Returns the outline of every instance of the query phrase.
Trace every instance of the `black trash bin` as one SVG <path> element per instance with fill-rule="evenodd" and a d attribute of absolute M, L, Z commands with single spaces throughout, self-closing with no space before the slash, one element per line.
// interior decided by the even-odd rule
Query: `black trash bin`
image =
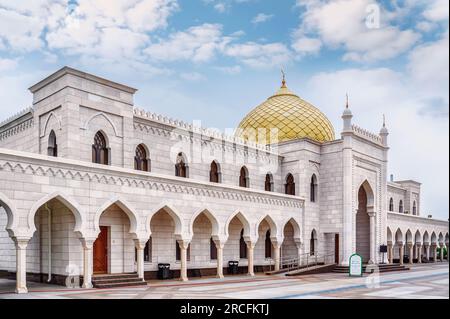
<path fill-rule="evenodd" d="M 234 275 L 238 274 L 238 268 L 239 262 L 237 261 L 229 261 L 228 264 L 228 273 Z"/>
<path fill-rule="evenodd" d="M 163 263 L 159 263 L 158 266 L 158 279 L 162 280 L 169 279 L 170 279 L 170 264 Z"/>

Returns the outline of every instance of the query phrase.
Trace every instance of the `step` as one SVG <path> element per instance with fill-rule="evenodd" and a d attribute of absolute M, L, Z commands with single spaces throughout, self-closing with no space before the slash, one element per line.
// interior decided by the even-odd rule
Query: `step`
<path fill-rule="evenodd" d="M 102 289 L 111 288 L 128 287 L 132 287 L 147 286 L 147 284 L 145 281 L 141 281 L 139 282 L 131 282 L 133 283 L 124 282 L 112 283 L 98 284 L 94 285 L 95 288 Z"/>
<path fill-rule="evenodd" d="M 267 275 L 275 275 L 289 272 L 303 269 L 307 267 L 306 265 L 301 265 L 303 266 L 300 266 L 292 268 L 284 268 L 277 271 L 268 271 L 264 273 Z M 313 264 L 309 265 L 309 267 L 320 266 L 325 264 L 322 262 L 318 262 L 317 264 Z"/>
<path fill-rule="evenodd" d="M 297 276 L 309 274 L 314 273 L 314 274 L 321 273 L 328 273 L 332 271 L 332 269 L 336 266 L 333 264 L 321 264 L 323 265 L 318 265 L 306 268 L 306 267 L 301 269 L 288 272 L 284 275 L 289 276 Z"/>
<path fill-rule="evenodd" d="M 138 278 L 138 277 L 137 273 L 122 273 L 120 274 L 98 274 L 93 276 L 92 279 L 93 280 L 115 279 L 126 279 L 130 278 L 130 279 L 134 278 Z"/>
<path fill-rule="evenodd" d="M 132 283 L 135 282 L 140 282 L 143 280 L 140 278 L 130 278 L 125 280 L 123 279 L 105 279 L 97 280 L 99 279 L 92 280 L 92 283 L 95 284 L 115 283 L 126 282 Z"/>

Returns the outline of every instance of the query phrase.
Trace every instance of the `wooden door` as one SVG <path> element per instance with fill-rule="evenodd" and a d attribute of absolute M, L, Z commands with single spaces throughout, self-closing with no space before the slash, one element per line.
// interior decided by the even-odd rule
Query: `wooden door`
<path fill-rule="evenodd" d="M 335 263 L 338 264 L 339 264 L 339 244 L 340 246 L 339 239 L 339 234 L 335 234 Z"/>
<path fill-rule="evenodd" d="M 108 273 L 108 226 L 100 226 L 100 233 L 93 246 L 93 269 L 94 273 Z"/>

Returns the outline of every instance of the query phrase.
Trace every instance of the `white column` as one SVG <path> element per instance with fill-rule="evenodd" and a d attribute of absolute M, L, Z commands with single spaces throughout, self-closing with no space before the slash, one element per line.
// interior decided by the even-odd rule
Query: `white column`
<path fill-rule="evenodd" d="M 218 240 L 214 240 L 216 246 L 217 252 L 217 278 L 224 278 L 223 269 L 223 250 L 225 243 L 225 242 Z"/>
<path fill-rule="evenodd" d="M 82 287 L 85 288 L 92 288 L 92 284 L 93 262 L 93 245 L 95 240 L 93 239 L 86 239 L 82 238 L 81 240 L 83 248 L 83 283 Z"/>
<path fill-rule="evenodd" d="M 247 245 L 247 251 L 248 269 L 248 275 L 250 276 L 254 276 L 254 248 L 256 244 L 256 242 L 247 241 L 246 243 Z"/>
<path fill-rule="evenodd" d="M 409 264 L 413 264 L 414 252 L 413 247 L 414 249 L 414 246 L 412 242 L 408 242 L 410 243 L 407 243 L 409 251 Z"/>
<path fill-rule="evenodd" d="M 404 245 L 402 241 L 400 244 L 399 242 L 400 247 L 399 251 L 400 259 L 399 257 L 400 263 L 400 265 L 403 265 L 404 263 L 403 259 L 404 253 Z"/>
<path fill-rule="evenodd" d="M 433 262 L 437 262 L 437 246 L 434 242 L 432 245 L 431 243 L 431 247 L 433 255 Z"/>
<path fill-rule="evenodd" d="M 388 243 L 388 262 L 389 264 L 393 264 L 393 256 L 394 258 L 393 249 L 393 245 L 392 243 Z"/>
<path fill-rule="evenodd" d="M 422 264 L 422 245 L 421 243 L 417 243 L 417 255 L 419 265 L 421 262 Z"/>
<path fill-rule="evenodd" d="M 430 259 L 430 244 L 428 243 L 423 244 L 425 245 L 426 251 L 426 256 L 428 262 Z"/>
<path fill-rule="evenodd" d="M 376 222 L 375 215 L 374 211 L 369 213 L 370 225 L 370 257 L 369 264 L 376 264 Z"/>
<path fill-rule="evenodd" d="M 343 151 L 343 222 L 342 245 L 342 258 L 341 265 L 349 265 L 349 259 L 352 254 L 353 250 L 353 217 L 354 213 L 352 207 L 352 159 L 351 138 L 345 136 L 344 141 L 345 147 Z"/>
<path fill-rule="evenodd" d="M 16 293 L 20 294 L 28 292 L 26 281 L 26 249 L 30 238 L 25 238 L 17 239 L 19 238 L 14 238 L 15 245 L 16 249 Z"/>
<path fill-rule="evenodd" d="M 181 260 L 180 279 L 182 281 L 188 281 L 187 270 L 187 251 L 190 241 L 186 240 L 178 240 L 179 246 L 180 246 Z"/>
<path fill-rule="evenodd" d="M 274 261 L 275 265 L 274 269 L 275 271 L 279 271 L 280 269 L 280 261 L 281 263 L 280 256 L 280 252 L 281 246 L 278 241 L 273 241 L 272 243 L 274 251 Z"/>
<path fill-rule="evenodd" d="M 440 244 L 440 261 L 443 262 L 444 260 L 444 244 Z"/>
<path fill-rule="evenodd" d="M 143 239 L 145 240 L 139 239 L 135 239 L 135 244 L 137 256 L 136 261 L 137 259 L 137 269 L 138 277 L 144 280 L 144 250 L 148 239 Z"/>

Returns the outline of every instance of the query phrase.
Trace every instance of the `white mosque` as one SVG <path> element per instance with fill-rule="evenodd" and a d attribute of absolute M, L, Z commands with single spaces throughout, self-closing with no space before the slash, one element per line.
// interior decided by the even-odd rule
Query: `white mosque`
<path fill-rule="evenodd" d="M 389 157 L 388 131 L 384 124 L 379 133 L 372 133 L 354 124 L 350 107 L 343 108 L 341 132 L 336 132 L 327 117 L 317 108 L 289 90 L 284 80 L 279 90 L 245 117 L 234 135 L 230 136 L 136 108 L 133 99 L 136 89 L 68 67 L 64 67 L 31 87 L 33 98 L 32 106 L 0 123 L 0 275 L 16 278 L 17 293 L 27 293 L 27 280 L 63 284 L 70 278 L 79 277 L 82 287 L 119 286 L 125 284 L 145 284 L 144 279 L 156 278 L 159 264 L 169 264 L 171 276 L 185 281 L 194 276 L 226 275 L 229 261 L 238 261 L 238 272 L 250 275 L 270 270 L 282 271 L 288 263 L 296 263 L 298 268 L 309 260 L 319 260 L 347 267 L 351 254 L 358 253 L 366 264 L 398 264 L 442 261 L 449 244 L 448 222 L 421 215 L 420 183 L 412 180 L 395 181 L 387 176 L 387 165 Z"/>

